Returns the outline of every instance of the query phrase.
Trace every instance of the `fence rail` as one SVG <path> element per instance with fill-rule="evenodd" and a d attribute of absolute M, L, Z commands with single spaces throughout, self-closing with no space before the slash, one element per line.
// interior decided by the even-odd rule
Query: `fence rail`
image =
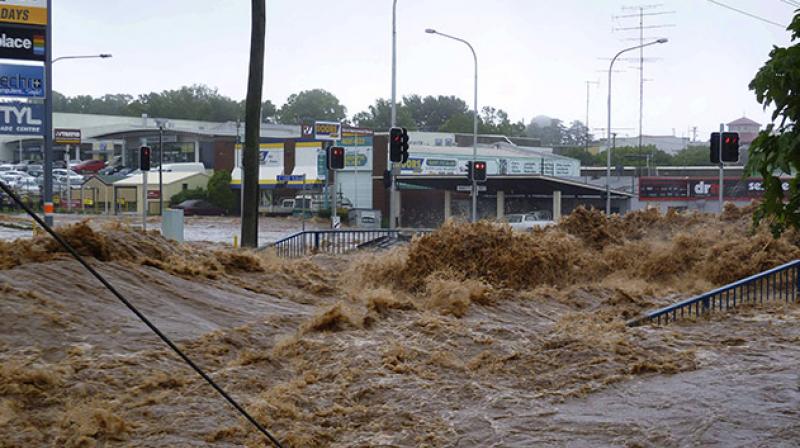
<path fill-rule="evenodd" d="M 687 317 L 697 317 L 716 310 L 726 310 L 745 304 L 760 304 L 770 300 L 774 301 L 797 302 L 800 288 L 800 260 L 796 260 L 694 297 L 690 298 L 664 308 L 649 312 L 643 316 L 628 322 L 628 326 L 636 326 L 647 323 L 666 324 Z"/>
<path fill-rule="evenodd" d="M 398 238 L 402 235 L 426 234 L 433 231 L 429 229 L 338 229 L 336 230 L 312 230 L 295 233 L 279 240 L 268 246 L 274 248 L 279 256 L 287 258 L 295 258 L 317 253 L 338 254 L 344 254 L 376 240 L 387 237 Z"/>

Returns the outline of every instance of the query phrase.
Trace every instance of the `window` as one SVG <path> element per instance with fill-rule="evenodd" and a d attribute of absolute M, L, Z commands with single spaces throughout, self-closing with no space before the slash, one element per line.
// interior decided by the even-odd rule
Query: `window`
<path fill-rule="evenodd" d="M 507 217 L 507 221 L 510 223 L 518 223 L 522 222 L 522 216 L 520 215 L 508 215 Z"/>
<path fill-rule="evenodd" d="M 187 183 L 183 183 L 182 186 L 182 190 L 188 190 L 188 185 Z"/>

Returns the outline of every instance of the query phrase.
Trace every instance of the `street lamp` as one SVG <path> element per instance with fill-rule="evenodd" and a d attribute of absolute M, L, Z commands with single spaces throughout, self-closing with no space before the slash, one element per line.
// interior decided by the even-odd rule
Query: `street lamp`
<path fill-rule="evenodd" d="M 473 133 L 473 157 L 472 159 L 473 167 L 477 159 L 477 146 L 478 124 L 478 63 L 476 54 L 471 44 L 465 40 L 460 38 L 439 32 L 429 28 L 424 31 L 429 34 L 434 34 L 463 43 L 469 47 L 473 55 L 474 61 L 474 100 Z M 477 222 L 477 181 L 473 175 L 472 184 L 472 207 L 471 222 Z"/>
<path fill-rule="evenodd" d="M 54 63 L 60 60 L 71 59 L 86 59 L 101 58 L 103 59 L 110 58 L 113 56 L 110 54 L 100 54 L 96 55 L 88 55 L 68 56 L 64 56 L 52 59 L 52 63 Z"/>
<path fill-rule="evenodd" d="M 393 0 L 392 21 L 392 74 L 391 97 L 391 109 L 390 128 L 396 127 L 396 12 L 397 0 Z M 396 228 L 395 216 L 400 214 L 397 205 L 397 188 L 395 180 L 395 175 L 398 171 L 396 162 L 392 162 L 390 167 L 391 173 L 391 182 L 389 202 L 389 228 Z"/>
<path fill-rule="evenodd" d="M 52 100 L 52 64 L 58 61 L 68 59 L 83 59 L 98 58 L 105 59 L 113 56 L 109 54 L 66 56 L 60 57 L 49 60 L 51 56 L 51 45 L 46 45 L 46 58 L 50 62 L 45 64 L 45 86 L 47 98 L 45 100 L 45 133 L 43 145 L 43 158 L 44 162 L 43 171 L 44 182 L 43 203 L 45 214 L 44 218 L 47 225 L 53 226 L 53 217 L 48 211 L 48 204 L 52 210 L 53 187 L 52 180 L 52 172 L 53 166 L 52 153 L 53 123 Z M 48 37 L 50 33 L 48 24 Z"/>
<path fill-rule="evenodd" d="M 157 125 L 159 129 L 159 202 L 160 216 L 164 217 L 163 216 L 163 170 L 164 152 L 163 137 L 164 129 L 168 121 L 167 119 L 161 118 L 155 120 Z"/>
<path fill-rule="evenodd" d="M 669 39 L 663 38 L 654 41 L 640 45 L 624 49 L 617 53 L 611 61 L 609 66 L 608 77 L 607 122 L 607 138 L 606 142 L 607 150 L 607 164 L 605 188 L 606 192 L 606 215 L 610 216 L 611 205 L 610 188 L 611 158 L 611 104 L 611 79 L 613 66 L 618 57 L 624 53 L 653 45 L 667 43 Z"/>

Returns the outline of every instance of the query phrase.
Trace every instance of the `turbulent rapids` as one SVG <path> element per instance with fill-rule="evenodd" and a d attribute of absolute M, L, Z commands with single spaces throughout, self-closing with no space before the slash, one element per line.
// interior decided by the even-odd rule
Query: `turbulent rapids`
<path fill-rule="evenodd" d="M 800 392 L 796 367 L 800 361 L 799 308 L 792 304 L 751 307 L 664 327 L 627 328 L 625 321 L 649 310 L 800 257 L 800 234 L 790 232 L 775 240 L 765 228 L 752 228 L 749 211 L 730 207 L 720 216 L 643 211 L 608 219 L 598 211 L 578 209 L 555 227 L 522 234 L 490 223 L 450 224 L 389 253 L 358 253 L 342 257 L 317 256 L 289 262 L 266 252 L 235 251 L 211 245 L 174 244 L 153 233 L 142 234 L 125 227 L 82 223 L 59 229 L 62 235 L 123 293 L 289 447 L 444 446 L 790 446 L 800 439 Z M 51 239 L 40 237 L 0 244 L 0 447 L 219 446 L 264 446 L 263 439 Z"/>

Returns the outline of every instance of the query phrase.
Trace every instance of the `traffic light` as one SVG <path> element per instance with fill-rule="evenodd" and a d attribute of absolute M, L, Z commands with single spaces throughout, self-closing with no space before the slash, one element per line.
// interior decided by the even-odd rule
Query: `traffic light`
<path fill-rule="evenodd" d="M 393 127 L 390 131 L 389 147 L 390 159 L 391 162 L 402 162 L 403 131 L 401 128 Z"/>
<path fill-rule="evenodd" d="M 392 175 L 390 170 L 385 170 L 383 176 L 383 184 L 385 189 L 390 189 L 392 184 Z"/>
<path fill-rule="evenodd" d="M 477 182 L 482 182 L 486 181 L 487 177 L 486 168 L 486 161 L 474 161 L 476 162 L 468 161 L 467 164 L 467 176 L 470 181 L 474 180 Z"/>
<path fill-rule="evenodd" d="M 331 170 L 340 170 L 344 169 L 345 163 L 345 151 L 343 147 L 334 146 L 328 148 L 328 168 Z"/>
<path fill-rule="evenodd" d="M 141 146 L 139 151 L 140 161 L 140 171 L 150 171 L 151 167 L 151 148 L 148 146 Z"/>
<path fill-rule="evenodd" d="M 405 164 L 408 160 L 409 156 L 408 149 L 409 151 L 409 137 L 408 132 L 406 128 L 402 128 L 401 143 L 401 147 L 402 153 L 401 151 L 402 158 L 401 162 Z"/>
<path fill-rule="evenodd" d="M 486 162 L 482 161 L 475 161 L 473 168 L 473 173 L 475 181 L 479 182 L 483 182 L 487 180 Z"/>
<path fill-rule="evenodd" d="M 407 128 L 402 128 L 394 127 L 390 129 L 389 148 L 390 161 L 393 162 L 406 163 L 408 160 L 409 138 Z"/>
<path fill-rule="evenodd" d="M 722 132 L 722 162 L 738 162 L 739 158 L 739 134 L 735 132 Z M 720 163 L 719 157 L 720 155 L 720 132 L 715 132 L 711 134 L 710 145 L 710 161 L 713 163 Z"/>

